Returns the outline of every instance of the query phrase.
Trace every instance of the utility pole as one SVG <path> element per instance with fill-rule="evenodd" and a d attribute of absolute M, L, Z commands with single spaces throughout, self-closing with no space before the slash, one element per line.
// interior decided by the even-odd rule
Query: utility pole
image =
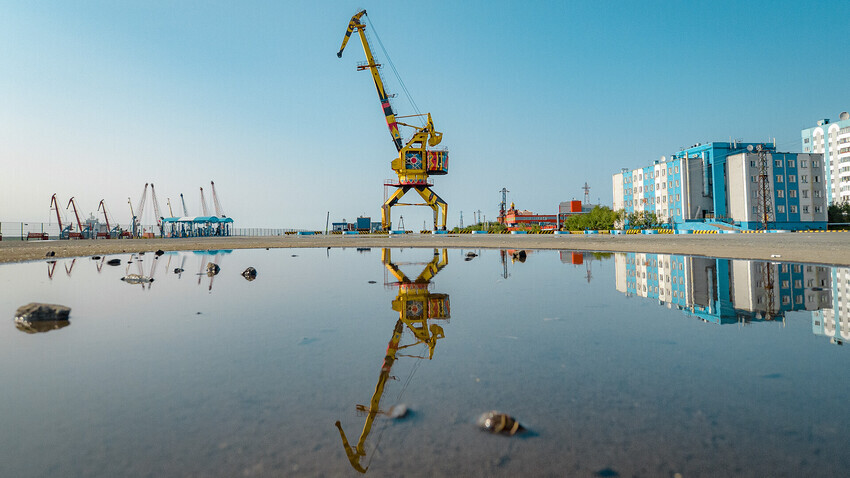
<path fill-rule="evenodd" d="M 462 229 L 463 229 L 463 214 L 461 210 L 460 213 L 460 217 L 459 228 Z"/>
<path fill-rule="evenodd" d="M 589 204 L 590 190 L 591 189 L 587 182 L 585 182 L 583 187 L 582 188 L 584 191 L 584 204 Z"/>
<path fill-rule="evenodd" d="M 505 223 L 506 207 L 506 194 L 510 191 L 503 187 L 500 192 L 502 193 L 499 216 L 498 219 L 500 223 Z"/>
<path fill-rule="evenodd" d="M 769 166 L 766 149 L 760 144 L 755 147 L 758 155 L 759 173 L 758 179 L 757 202 L 758 214 L 760 223 L 760 229 L 766 231 L 770 229 L 773 214 L 772 199 L 772 194 L 770 184 L 770 176 L 771 172 Z M 752 150 L 752 146 L 748 146 L 747 150 Z"/>

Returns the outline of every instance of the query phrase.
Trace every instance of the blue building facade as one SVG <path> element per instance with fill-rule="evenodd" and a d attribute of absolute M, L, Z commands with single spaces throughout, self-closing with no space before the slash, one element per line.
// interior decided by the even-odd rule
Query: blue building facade
<path fill-rule="evenodd" d="M 652 213 L 662 223 L 676 229 L 758 229 L 763 227 L 761 209 L 769 210 L 769 228 L 799 230 L 826 229 L 826 210 L 821 156 L 816 154 L 780 153 L 771 144 L 735 142 L 713 142 L 693 146 L 675 153 L 668 160 L 664 158 L 650 166 L 634 170 L 624 169 L 613 177 L 614 209 L 623 209 L 627 215 L 637 220 L 639 213 Z M 761 157 L 756 152 L 759 147 L 764 152 L 771 196 L 770 200 L 765 202 L 759 197 Z"/>

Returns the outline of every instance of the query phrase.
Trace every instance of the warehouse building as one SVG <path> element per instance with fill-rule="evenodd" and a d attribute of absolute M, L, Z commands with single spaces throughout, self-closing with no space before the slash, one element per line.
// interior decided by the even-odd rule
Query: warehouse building
<path fill-rule="evenodd" d="M 706 144 L 698 144 L 644 168 L 632 170 L 625 169 L 613 176 L 614 210 L 622 209 L 628 214 L 653 213 L 661 223 L 676 229 L 759 229 L 762 225 L 762 209 L 768 209 L 769 229 L 826 229 L 827 217 L 822 155 L 811 153 L 778 153 L 773 145 L 735 142 L 730 143 L 714 142 Z M 769 197 L 765 202 L 760 195 L 762 167 L 759 149 L 764 152 L 764 173 L 769 184 Z"/>

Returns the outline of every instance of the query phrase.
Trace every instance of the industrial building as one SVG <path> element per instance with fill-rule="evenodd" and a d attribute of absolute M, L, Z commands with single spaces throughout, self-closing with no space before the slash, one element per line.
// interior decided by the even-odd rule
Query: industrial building
<path fill-rule="evenodd" d="M 803 153 L 819 153 L 823 155 L 828 205 L 850 202 L 850 114 L 843 112 L 839 114 L 839 121 L 832 124 L 828 118 L 817 121 L 816 127 L 801 130 L 802 149 Z"/>
<path fill-rule="evenodd" d="M 655 162 L 650 166 L 633 170 L 625 169 L 613 176 L 613 202 L 615 210 L 623 209 L 627 214 L 644 212 L 654 213 L 660 222 L 675 229 L 704 229 L 753 230 L 762 228 L 766 221 L 769 229 L 805 230 L 810 229 L 826 229 L 827 209 L 822 155 L 813 153 L 779 153 L 771 144 L 732 142 L 713 142 L 705 144 L 698 144 Z"/>
<path fill-rule="evenodd" d="M 573 200 L 565 202 L 560 202 L 558 214 L 554 215 L 539 214 L 526 210 L 518 210 L 513 202 L 510 204 L 510 208 L 505 212 L 504 217 L 499 217 L 499 222 L 504 224 L 510 229 L 534 226 L 539 226 L 544 229 L 554 229 L 563 224 L 566 219 L 574 215 L 583 214 L 589 212 L 593 207 L 585 204 L 578 200 Z"/>

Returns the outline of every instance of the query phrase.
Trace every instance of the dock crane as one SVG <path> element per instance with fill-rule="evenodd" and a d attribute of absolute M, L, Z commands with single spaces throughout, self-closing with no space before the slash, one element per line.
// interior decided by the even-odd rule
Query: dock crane
<path fill-rule="evenodd" d="M 98 211 L 102 210 L 106 224 L 107 228 L 107 233 L 102 233 L 98 232 L 96 237 L 101 237 L 110 238 L 114 237 L 116 238 L 120 237 L 120 228 L 118 224 L 113 222 L 111 225 L 109 215 L 103 198 L 98 205 Z M 114 223 L 114 228 L 112 227 Z"/>
<path fill-rule="evenodd" d="M 215 189 L 214 182 L 210 181 L 214 208 L 217 217 L 222 218 L 227 217 L 222 213 L 222 209 Z"/>
<path fill-rule="evenodd" d="M 387 198 L 382 207 L 382 226 L 384 230 L 391 230 L 391 220 L 390 209 L 396 205 L 426 205 L 432 208 L 434 215 L 434 230 L 445 230 L 447 217 L 447 203 L 432 190 L 428 175 L 444 175 L 448 173 L 448 151 L 444 149 L 439 150 L 429 149 L 437 146 L 442 141 L 442 133 L 436 131 L 430 113 L 396 117 L 384 87 L 380 72 L 381 65 L 374 60 L 365 32 L 366 26 L 361 23 L 361 18 L 367 15 L 363 9 L 351 18 L 337 56 L 340 58 L 352 33 L 356 31 L 359 35 L 368 62 L 357 66 L 358 71 L 369 69 L 372 75 L 381 105 L 398 157 L 391 161 L 391 167 L 398 175 L 398 181 L 384 183 L 388 187 L 395 187 L 396 191 Z M 411 189 L 415 189 L 426 203 L 410 204 L 397 202 Z M 397 118 L 404 118 L 413 116 L 428 117 L 425 126 L 419 127 L 397 121 Z M 410 127 L 415 129 L 411 139 L 404 145 L 398 126 Z"/>
<path fill-rule="evenodd" d="M 340 421 L 335 422 L 341 438 L 344 449 L 352 467 L 361 474 L 368 470 L 368 464 L 364 467 L 360 462 L 366 455 L 365 444 L 376 416 L 389 413 L 380 409 L 380 404 L 387 382 L 391 379 L 390 372 L 398 357 L 412 357 L 420 359 L 432 359 L 437 340 L 445 338 L 444 329 L 439 325 L 428 321 L 450 318 L 449 294 L 430 293 L 429 288 L 430 282 L 448 263 L 448 254 L 446 249 L 442 249 L 442 255 L 436 248 L 432 258 L 416 279 L 411 280 L 399 268 L 400 263 L 394 263 L 391 258 L 390 250 L 385 248 L 382 252 L 382 261 L 386 268 L 398 281 L 393 283 L 388 282 L 384 284 L 398 286 L 398 294 L 396 299 L 392 301 L 392 309 L 399 313 L 399 318 L 395 324 L 391 338 L 388 344 L 376 387 L 368 406 L 357 405 L 357 410 L 367 416 L 357 444 L 352 448 L 344 432 Z M 424 343 L 428 349 L 428 356 L 410 355 L 401 355 L 399 351 Z M 401 340 L 405 326 L 413 333 L 415 340 L 409 344 L 402 344 Z"/>
<path fill-rule="evenodd" d="M 78 232 L 69 232 L 69 238 L 75 238 L 79 239 L 84 238 L 88 238 L 89 232 L 88 227 L 84 228 L 80 220 L 77 208 L 73 197 L 71 197 L 68 204 L 65 209 L 67 209 L 73 206 L 73 208 L 78 228 Z"/>
<path fill-rule="evenodd" d="M 200 187 L 200 198 L 202 209 L 203 216 L 208 217 L 209 215 L 208 208 L 206 203 L 204 194 L 203 187 Z"/>
<path fill-rule="evenodd" d="M 142 233 L 141 228 L 141 220 L 147 194 L 149 184 L 147 182 L 144 187 L 143 193 L 140 199 L 138 206 L 136 210 L 138 214 L 134 213 L 133 210 L 131 200 L 132 199 L 128 198 L 128 203 L 130 204 L 132 219 L 132 235 L 136 238 L 141 237 Z"/>
<path fill-rule="evenodd" d="M 50 209 L 55 209 L 60 232 L 59 239 L 67 239 L 70 237 L 70 233 L 73 226 L 72 223 L 67 224 L 63 226 L 62 216 L 61 215 L 58 200 L 55 194 L 52 195 L 50 205 Z"/>
<path fill-rule="evenodd" d="M 186 205 L 184 197 L 182 193 L 180 193 L 180 195 L 183 211 L 183 215 L 184 217 L 188 217 L 189 215 Z"/>

